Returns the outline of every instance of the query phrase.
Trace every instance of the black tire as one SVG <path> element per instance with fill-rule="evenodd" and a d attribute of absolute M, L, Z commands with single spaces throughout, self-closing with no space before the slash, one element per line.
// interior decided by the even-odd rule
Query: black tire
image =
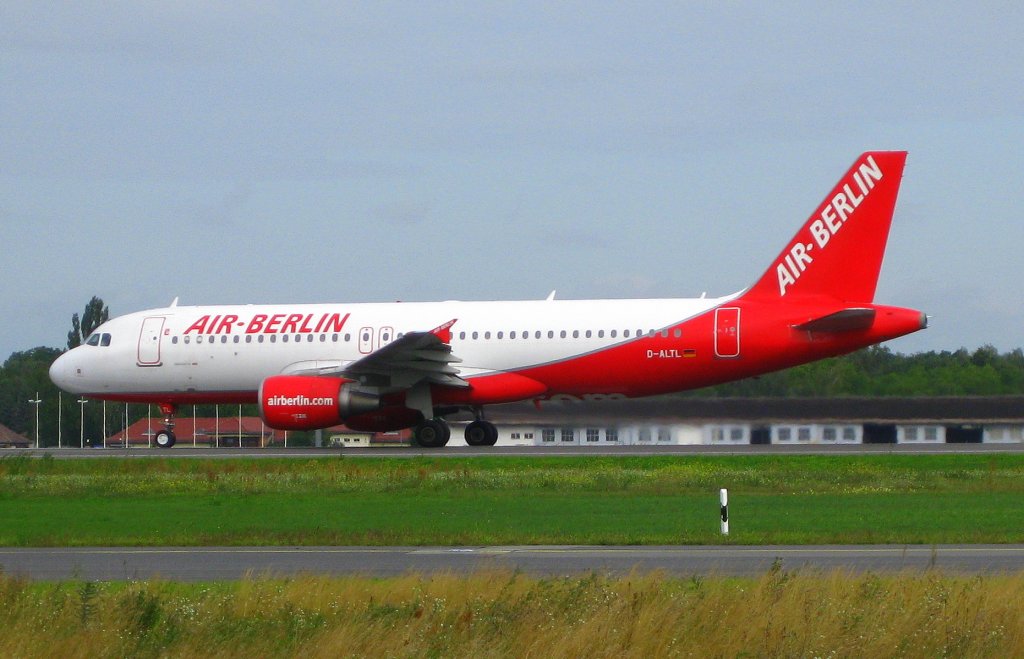
<path fill-rule="evenodd" d="M 473 446 L 492 446 L 496 443 L 498 436 L 497 428 L 490 422 L 483 420 L 478 420 L 468 424 L 465 430 L 465 440 L 468 445 Z"/>
<path fill-rule="evenodd" d="M 176 442 L 176 438 L 174 434 L 171 430 L 162 430 L 157 432 L 154 438 L 156 445 L 160 448 L 170 448 L 174 446 Z"/>
<path fill-rule="evenodd" d="M 449 441 L 451 432 L 447 423 L 439 419 L 429 419 L 422 422 L 414 428 L 413 435 L 414 442 L 419 446 L 425 448 L 439 448 L 445 446 Z"/>

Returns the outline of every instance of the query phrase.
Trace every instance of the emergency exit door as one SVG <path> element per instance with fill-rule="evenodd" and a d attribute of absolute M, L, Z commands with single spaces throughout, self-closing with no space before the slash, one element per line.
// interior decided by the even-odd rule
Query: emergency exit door
<path fill-rule="evenodd" d="M 737 358 L 740 354 L 740 308 L 720 308 L 715 310 L 715 355 L 720 358 Z"/>
<path fill-rule="evenodd" d="M 160 344 L 165 318 L 161 317 L 148 317 L 143 320 L 138 343 L 137 354 L 137 364 L 141 366 L 159 366 L 161 362 L 161 355 Z"/>

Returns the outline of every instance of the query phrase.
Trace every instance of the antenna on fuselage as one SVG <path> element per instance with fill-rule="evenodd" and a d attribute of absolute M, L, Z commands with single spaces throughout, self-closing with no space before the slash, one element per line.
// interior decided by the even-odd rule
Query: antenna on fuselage
<path fill-rule="evenodd" d="M 172 301 L 169 306 L 169 308 L 175 308 L 178 304 L 179 298 L 177 295 Z"/>
<path fill-rule="evenodd" d="M 547 296 L 546 301 L 551 301 L 555 299 L 556 291 L 557 290 L 552 290 L 550 294 Z"/>

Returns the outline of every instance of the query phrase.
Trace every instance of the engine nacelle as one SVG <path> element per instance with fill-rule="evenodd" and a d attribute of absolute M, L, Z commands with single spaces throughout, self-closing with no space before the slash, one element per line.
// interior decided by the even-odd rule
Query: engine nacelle
<path fill-rule="evenodd" d="M 309 430 L 329 427 L 343 423 L 346 418 L 379 410 L 382 405 L 378 396 L 358 389 L 351 380 L 340 378 L 294 375 L 279 375 L 266 378 L 260 386 L 259 403 L 261 416 L 266 424 L 273 428 L 285 430 Z"/>

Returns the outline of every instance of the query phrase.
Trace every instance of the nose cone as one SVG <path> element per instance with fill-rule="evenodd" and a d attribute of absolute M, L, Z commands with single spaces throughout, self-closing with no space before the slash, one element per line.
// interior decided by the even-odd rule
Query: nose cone
<path fill-rule="evenodd" d="M 60 356 L 54 361 L 49 370 L 49 376 L 52 382 L 61 389 L 73 393 L 73 367 L 72 363 L 73 359 L 71 354 L 72 350 Z"/>

